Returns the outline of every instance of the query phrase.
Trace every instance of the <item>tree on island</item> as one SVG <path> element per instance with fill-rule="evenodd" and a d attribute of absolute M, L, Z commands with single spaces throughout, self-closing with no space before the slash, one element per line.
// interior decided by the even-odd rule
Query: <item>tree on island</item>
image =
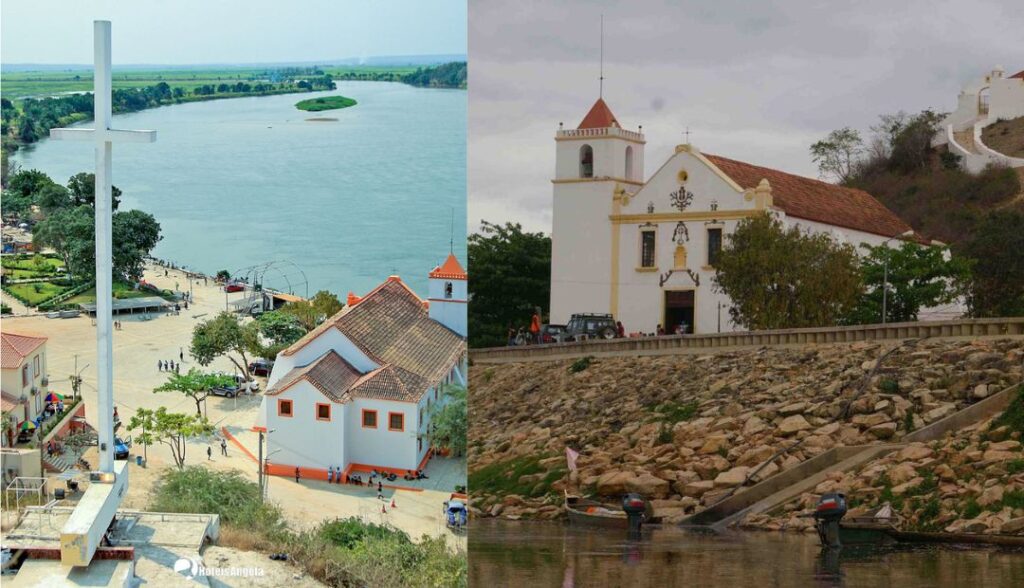
<path fill-rule="evenodd" d="M 730 315 L 735 323 L 754 330 L 809 327 L 834 325 L 850 313 L 860 298 L 863 288 L 856 252 L 852 246 L 837 244 L 826 234 L 805 234 L 797 226 L 786 230 L 778 219 L 763 213 L 740 221 L 721 253 L 716 265 L 715 286 L 731 299 Z"/>
<path fill-rule="evenodd" d="M 444 388 L 442 398 L 431 407 L 430 432 L 431 443 L 436 447 L 448 447 L 451 451 L 451 455 L 458 457 L 465 454 L 467 447 L 467 389 L 462 386 L 450 385 Z"/>
<path fill-rule="evenodd" d="M 970 264 L 966 259 L 951 255 L 947 247 L 927 246 L 905 241 L 899 248 L 891 248 L 885 245 L 869 247 L 867 255 L 860 260 L 860 271 L 866 290 L 845 321 L 850 324 L 868 324 L 882 322 L 883 287 L 885 292 L 886 322 L 917 321 L 920 309 L 951 303 L 963 294 L 970 277 Z"/>
<path fill-rule="evenodd" d="M 170 373 L 166 382 L 153 390 L 154 393 L 169 392 L 175 392 L 183 394 L 192 400 L 196 406 L 197 415 L 202 416 L 202 404 L 210 394 L 211 389 L 216 387 L 234 385 L 234 378 L 229 375 L 206 373 L 200 371 L 192 367 L 186 374 Z"/>
<path fill-rule="evenodd" d="M 469 322 L 473 326 L 469 334 L 469 346 L 476 347 L 504 345 L 507 341 L 507 328 L 528 325 L 535 308 L 546 309 L 549 304 L 551 269 L 551 238 L 540 233 L 525 233 L 519 223 L 508 223 L 503 226 L 482 221 L 480 233 L 471 234 L 468 240 L 468 262 L 473 274 L 469 284 Z"/>
<path fill-rule="evenodd" d="M 216 318 L 202 322 L 194 328 L 190 349 L 190 353 L 201 365 L 206 366 L 219 356 L 226 356 L 247 379 L 251 379 L 249 370 L 247 354 L 259 346 L 259 327 L 256 322 L 242 323 L 237 315 L 223 310 Z"/>
<path fill-rule="evenodd" d="M 128 426 L 129 430 L 139 430 L 144 431 L 134 440 L 143 445 L 148 446 L 158 443 L 166 444 L 171 451 L 175 465 L 180 470 L 184 468 L 186 456 L 187 443 L 188 439 L 213 433 L 214 428 L 205 417 L 180 413 L 168 413 L 166 407 L 160 407 L 155 410 L 139 408 L 131 418 Z"/>

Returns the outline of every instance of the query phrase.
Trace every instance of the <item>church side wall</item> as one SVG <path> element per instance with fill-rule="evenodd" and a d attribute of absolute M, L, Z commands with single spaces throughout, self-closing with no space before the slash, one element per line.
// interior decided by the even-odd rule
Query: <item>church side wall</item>
<path fill-rule="evenodd" d="M 988 120 L 994 123 L 1001 119 L 1010 119 L 1024 116 L 1024 79 L 1016 78 L 1007 78 L 992 84 L 990 92 Z"/>
<path fill-rule="evenodd" d="M 267 429 L 274 431 L 267 434 L 266 455 L 276 451 L 268 460 L 272 464 L 278 464 L 326 470 L 328 466 L 346 467 L 345 454 L 346 405 L 335 403 L 303 379 L 277 396 L 265 396 L 263 401 L 267 416 Z M 327 421 L 317 420 L 316 403 L 331 405 L 331 419 Z M 293 417 L 278 416 L 278 400 L 291 400 Z"/>
<path fill-rule="evenodd" d="M 346 422 L 348 434 L 346 438 L 346 453 L 348 462 L 380 467 L 408 470 L 414 470 L 418 467 L 416 431 L 418 403 L 391 401 L 375 399 L 358 398 L 347 404 L 348 410 Z M 389 431 L 389 412 L 399 412 L 404 414 L 404 431 Z M 373 428 L 362 427 L 362 410 L 375 410 L 377 414 L 377 426 Z"/>

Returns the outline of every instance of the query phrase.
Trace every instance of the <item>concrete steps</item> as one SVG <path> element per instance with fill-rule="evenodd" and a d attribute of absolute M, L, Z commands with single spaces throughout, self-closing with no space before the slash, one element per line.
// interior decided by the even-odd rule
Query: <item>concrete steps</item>
<path fill-rule="evenodd" d="M 74 467 L 75 461 L 74 457 L 67 453 L 62 454 L 51 457 L 47 456 L 44 449 L 42 458 L 44 469 L 56 473 L 61 473 L 71 469 Z"/>
<path fill-rule="evenodd" d="M 825 480 L 829 473 L 850 471 L 874 459 L 898 450 L 913 442 L 926 442 L 942 438 L 949 432 L 961 429 L 986 419 L 1004 410 L 1015 397 L 1018 385 L 1013 385 L 985 399 L 903 437 L 900 443 L 859 446 L 836 447 L 735 494 L 703 511 L 688 518 L 681 524 L 693 526 L 707 526 L 713 529 L 721 529 L 738 522 L 749 515 L 763 513 L 783 504 L 812 489 Z"/>

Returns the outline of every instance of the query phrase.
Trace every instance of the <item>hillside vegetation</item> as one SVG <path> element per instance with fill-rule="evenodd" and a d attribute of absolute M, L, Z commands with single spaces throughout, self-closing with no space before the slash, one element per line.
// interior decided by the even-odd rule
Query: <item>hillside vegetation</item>
<path fill-rule="evenodd" d="M 983 129 L 982 134 L 982 140 L 986 146 L 1007 156 L 1024 158 L 1024 116 L 1008 120 L 1001 120 Z"/>

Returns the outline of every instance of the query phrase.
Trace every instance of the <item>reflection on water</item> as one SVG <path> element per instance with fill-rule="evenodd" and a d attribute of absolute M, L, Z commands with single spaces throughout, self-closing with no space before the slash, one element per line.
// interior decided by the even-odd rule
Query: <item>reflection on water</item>
<path fill-rule="evenodd" d="M 718 536 L 693 534 L 677 528 L 647 527 L 641 541 L 631 541 L 619 533 L 553 524 L 484 520 L 475 522 L 470 534 L 470 585 L 491 588 L 508 586 L 581 588 L 595 586 L 721 587 L 855 586 L 912 588 L 917 587 L 1024 587 L 1024 552 L 1006 550 L 942 548 L 887 549 L 845 548 L 838 554 L 822 555 L 815 535 L 787 535 L 767 533 L 738 533 Z"/>

